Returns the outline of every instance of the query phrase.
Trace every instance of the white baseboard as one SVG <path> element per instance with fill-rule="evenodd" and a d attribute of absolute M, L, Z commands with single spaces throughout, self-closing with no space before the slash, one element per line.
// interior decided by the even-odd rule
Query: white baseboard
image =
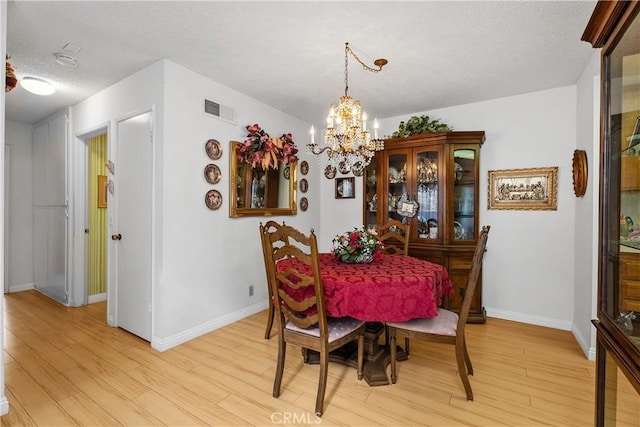
<path fill-rule="evenodd" d="M 513 321 L 523 323 L 530 324 L 563 330 L 570 331 L 573 335 L 588 360 L 595 360 L 595 348 L 590 346 L 589 341 L 585 339 L 578 329 L 574 327 L 574 322 L 562 320 L 507 311 L 498 309 L 486 308 L 487 316 L 490 317 Z"/>
<path fill-rule="evenodd" d="M 33 283 L 24 283 L 26 284 L 14 285 L 10 285 L 9 288 L 9 293 L 19 292 L 24 291 L 31 290 L 35 289 L 35 284 Z"/>
<path fill-rule="evenodd" d="M 88 304 L 91 304 L 99 302 L 106 301 L 107 299 L 107 293 L 100 293 L 102 294 L 89 295 L 88 298 Z"/>
<path fill-rule="evenodd" d="M 513 321 L 558 329 L 569 331 L 572 331 L 572 322 L 568 321 L 520 313 L 486 307 L 487 316 L 490 317 Z"/>
<path fill-rule="evenodd" d="M 0 416 L 5 415 L 9 413 L 9 403 L 7 398 L 3 396 L 2 397 L 0 400 Z"/>
<path fill-rule="evenodd" d="M 213 320 L 170 337 L 162 339 L 157 337 L 152 337 L 151 347 L 159 351 L 165 351 L 193 339 L 224 326 L 232 323 L 259 312 L 268 308 L 268 301 L 266 300 L 241 310 Z"/>
<path fill-rule="evenodd" d="M 595 361 L 595 347 L 592 347 L 590 342 L 584 336 L 578 328 L 576 328 L 574 324 L 571 330 L 575 338 L 588 360 Z"/>

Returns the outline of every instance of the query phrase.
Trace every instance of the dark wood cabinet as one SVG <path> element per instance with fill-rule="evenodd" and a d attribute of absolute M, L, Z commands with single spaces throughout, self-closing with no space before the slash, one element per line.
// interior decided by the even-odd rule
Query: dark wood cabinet
<path fill-rule="evenodd" d="M 596 6 L 582 38 L 601 50 L 601 116 L 599 228 L 598 316 L 593 322 L 597 330 L 596 355 L 596 409 L 595 424 L 599 426 L 629 423 L 629 410 L 635 413 L 633 424 L 638 424 L 638 397 L 633 391 L 640 392 L 640 144 L 640 110 L 640 1 L 599 1 Z M 628 405 L 635 400 L 636 405 Z"/>
<path fill-rule="evenodd" d="M 409 255 L 446 266 L 454 286 L 454 292 L 445 303 L 446 307 L 455 311 L 460 307 L 466 286 L 478 234 L 478 207 L 480 148 L 486 138 L 483 131 L 471 132 L 450 132 L 413 135 L 407 138 L 386 139 L 384 147 L 366 169 L 364 191 L 363 222 L 368 229 L 377 229 L 390 219 L 396 219 L 411 225 Z M 482 284 L 480 280 L 477 287 L 468 321 L 480 323 L 487 319 L 482 303 Z"/>

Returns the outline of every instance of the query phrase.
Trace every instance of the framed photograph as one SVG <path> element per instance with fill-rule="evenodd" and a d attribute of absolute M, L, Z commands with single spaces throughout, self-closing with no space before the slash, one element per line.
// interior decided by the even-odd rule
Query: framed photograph
<path fill-rule="evenodd" d="M 355 198 L 355 177 L 347 177 L 345 178 L 336 178 L 336 183 L 335 198 L 338 199 L 342 199 Z"/>
<path fill-rule="evenodd" d="M 488 209 L 519 210 L 557 210 L 557 183 L 558 167 L 517 169 L 505 170 L 489 170 Z"/>
<path fill-rule="evenodd" d="M 107 190 L 108 192 L 107 175 L 98 175 L 97 188 L 97 208 L 107 208 Z"/>

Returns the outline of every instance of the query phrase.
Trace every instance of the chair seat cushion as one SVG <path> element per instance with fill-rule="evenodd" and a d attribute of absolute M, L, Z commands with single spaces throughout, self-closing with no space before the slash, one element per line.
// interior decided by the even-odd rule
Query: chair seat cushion
<path fill-rule="evenodd" d="M 364 322 L 350 317 L 334 318 L 327 317 L 327 322 L 329 334 L 328 341 L 329 343 L 341 338 L 355 330 L 365 323 Z M 284 328 L 286 329 L 313 336 L 318 337 L 320 336 L 320 331 L 318 326 L 312 328 L 304 329 L 298 327 L 288 320 Z"/>
<path fill-rule="evenodd" d="M 418 318 L 403 322 L 386 322 L 387 325 L 395 328 L 431 334 L 450 336 L 455 336 L 457 329 L 458 315 L 454 312 L 442 308 L 438 308 L 438 313 L 437 317 L 431 318 Z"/>

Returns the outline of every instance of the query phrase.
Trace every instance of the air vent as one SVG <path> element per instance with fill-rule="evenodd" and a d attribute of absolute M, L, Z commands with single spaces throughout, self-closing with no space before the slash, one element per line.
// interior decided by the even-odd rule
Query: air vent
<path fill-rule="evenodd" d="M 236 122 L 235 111 L 233 108 L 225 106 L 210 100 L 206 99 L 204 101 L 204 111 L 205 113 L 219 118 L 230 123 L 235 124 Z"/>

